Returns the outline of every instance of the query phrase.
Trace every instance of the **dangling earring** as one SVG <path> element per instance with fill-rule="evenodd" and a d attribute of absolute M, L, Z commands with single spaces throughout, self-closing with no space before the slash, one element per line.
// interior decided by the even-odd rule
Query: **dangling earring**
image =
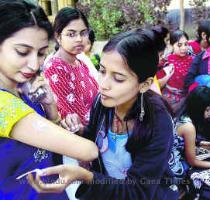
<path fill-rule="evenodd" d="M 143 93 L 141 93 L 141 111 L 139 117 L 140 122 L 142 122 L 145 114 L 143 100 Z"/>

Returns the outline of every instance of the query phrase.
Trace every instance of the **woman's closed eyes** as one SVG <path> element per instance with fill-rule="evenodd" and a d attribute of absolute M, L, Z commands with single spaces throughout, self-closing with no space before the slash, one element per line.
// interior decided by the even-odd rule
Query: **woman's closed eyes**
<path fill-rule="evenodd" d="M 124 75 L 114 72 L 112 73 L 112 77 L 116 82 L 121 83 L 125 81 Z M 99 73 L 102 75 L 105 75 L 106 74 L 106 70 L 101 66 L 99 69 Z"/>

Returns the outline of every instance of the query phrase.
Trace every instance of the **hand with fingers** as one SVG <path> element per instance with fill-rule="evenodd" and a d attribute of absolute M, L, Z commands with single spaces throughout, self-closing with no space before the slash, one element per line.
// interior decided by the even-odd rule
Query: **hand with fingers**
<path fill-rule="evenodd" d="M 42 104 L 50 105 L 50 104 L 54 103 L 54 100 L 53 95 L 50 89 L 49 85 L 46 80 L 45 80 L 43 76 L 39 75 L 40 76 L 36 76 L 31 83 L 31 86 L 29 92 L 29 96 L 36 97 L 37 95 L 37 99 L 34 101 L 37 101 Z"/>
<path fill-rule="evenodd" d="M 169 64 L 169 65 L 163 68 L 163 69 L 166 74 L 166 76 L 172 77 L 171 76 L 173 75 L 174 71 L 174 65 L 173 64 Z"/>
<path fill-rule="evenodd" d="M 77 115 L 79 114 L 74 113 L 72 114 L 68 114 L 65 119 L 63 119 L 60 123 L 62 127 L 74 133 L 76 133 L 80 135 L 82 135 L 82 134 L 84 127 L 80 120 L 79 116 Z"/>
<path fill-rule="evenodd" d="M 37 192 L 42 193 L 59 193 L 65 190 L 66 187 L 70 184 L 76 181 L 84 181 L 88 183 L 93 180 L 93 174 L 87 170 L 83 168 L 78 166 L 64 165 L 57 165 L 59 166 L 55 166 L 43 169 L 41 172 L 37 173 L 36 174 L 35 180 L 32 174 L 29 174 L 27 177 L 29 183 Z M 54 182 L 48 183 L 44 183 L 41 179 L 41 177 L 53 175 L 55 175 L 55 174 L 59 175 L 59 178 Z"/>

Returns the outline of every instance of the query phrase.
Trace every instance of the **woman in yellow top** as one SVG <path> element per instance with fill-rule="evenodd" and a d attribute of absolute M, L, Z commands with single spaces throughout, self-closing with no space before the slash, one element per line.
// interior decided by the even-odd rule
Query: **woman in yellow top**
<path fill-rule="evenodd" d="M 48 41 L 52 36 L 52 28 L 42 8 L 28 3 L 23 0 L 0 0 L 0 61 L 0 150 L 0 158 L 3 165 L 0 170 L 0 199 L 44 199 L 67 199 L 66 193 L 58 194 L 39 194 L 26 183 L 24 178 L 16 179 L 21 175 L 31 170 L 48 167 L 54 165 L 52 154 L 50 151 L 69 156 L 84 161 L 96 159 L 98 151 L 94 143 L 73 134 L 47 120 L 57 121 L 58 115 L 55 104 L 47 86 L 40 77 L 35 80 L 31 90 L 34 91 L 41 87 L 45 91 L 45 95 L 40 99 L 39 103 L 33 103 L 26 95 L 18 93 L 20 84 L 26 83 L 34 78 L 43 62 L 48 45 Z M 57 177 L 52 177 L 47 181 L 51 181 Z"/>

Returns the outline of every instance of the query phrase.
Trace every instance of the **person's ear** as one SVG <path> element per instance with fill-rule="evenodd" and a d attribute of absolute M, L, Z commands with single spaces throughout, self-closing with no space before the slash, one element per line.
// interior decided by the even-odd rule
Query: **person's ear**
<path fill-rule="evenodd" d="M 60 46 L 61 40 L 61 35 L 57 33 L 56 34 L 55 32 L 54 37 L 59 44 Z"/>
<path fill-rule="evenodd" d="M 148 77 L 150 78 L 147 78 L 144 82 L 139 84 L 139 89 L 140 93 L 144 93 L 150 89 L 153 82 L 154 77 L 153 79 L 153 77 Z"/>

